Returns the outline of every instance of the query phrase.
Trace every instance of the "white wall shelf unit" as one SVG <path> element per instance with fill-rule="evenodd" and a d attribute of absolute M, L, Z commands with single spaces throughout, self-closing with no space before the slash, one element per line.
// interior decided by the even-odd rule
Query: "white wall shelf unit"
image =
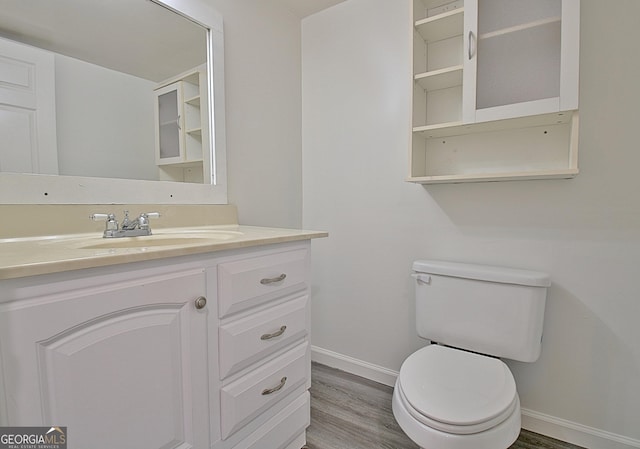
<path fill-rule="evenodd" d="M 203 140 L 203 128 L 206 124 L 208 119 L 208 113 L 201 103 L 206 83 L 206 73 L 204 67 L 199 67 L 160 83 L 156 90 L 156 160 L 162 180 L 185 182 L 202 183 L 205 177 L 205 155 L 203 149 L 208 148 L 206 133 Z"/>
<path fill-rule="evenodd" d="M 577 175 L 578 111 L 579 0 L 551 0 L 543 2 L 516 2 L 508 0 L 413 0 L 413 113 L 412 138 L 408 181 L 425 184 L 433 183 L 562 178 L 570 178 Z"/>

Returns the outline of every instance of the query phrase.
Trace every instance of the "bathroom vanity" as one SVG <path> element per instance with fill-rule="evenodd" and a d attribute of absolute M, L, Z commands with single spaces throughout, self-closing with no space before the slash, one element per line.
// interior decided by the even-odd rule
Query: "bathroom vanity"
<path fill-rule="evenodd" d="M 0 426 L 67 426 L 69 448 L 278 448 L 297 449 L 305 445 L 305 430 L 309 423 L 310 351 L 309 343 L 310 241 L 327 233 L 227 225 L 160 230 L 148 237 L 149 245 L 135 239 L 102 239 L 100 234 L 3 239 L 0 260 Z"/>

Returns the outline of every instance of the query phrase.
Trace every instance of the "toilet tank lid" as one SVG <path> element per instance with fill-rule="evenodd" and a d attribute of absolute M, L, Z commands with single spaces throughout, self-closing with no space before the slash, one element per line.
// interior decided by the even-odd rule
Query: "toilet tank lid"
<path fill-rule="evenodd" d="M 502 267 L 434 260 L 418 260 L 413 263 L 413 270 L 420 273 L 439 275 L 494 282 L 539 287 L 549 287 L 551 283 L 549 275 L 545 273 L 534 271 Z"/>

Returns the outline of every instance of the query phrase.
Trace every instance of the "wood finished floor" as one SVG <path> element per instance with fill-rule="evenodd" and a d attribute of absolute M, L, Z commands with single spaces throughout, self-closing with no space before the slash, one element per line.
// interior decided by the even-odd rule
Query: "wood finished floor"
<path fill-rule="evenodd" d="M 391 406 L 392 388 L 336 369 L 313 363 L 312 368 L 311 407 L 311 424 L 307 431 L 308 449 L 419 449 L 401 430 L 393 417 Z M 509 449 L 582 449 L 576 446 L 547 437 L 523 430 L 519 438 Z"/>

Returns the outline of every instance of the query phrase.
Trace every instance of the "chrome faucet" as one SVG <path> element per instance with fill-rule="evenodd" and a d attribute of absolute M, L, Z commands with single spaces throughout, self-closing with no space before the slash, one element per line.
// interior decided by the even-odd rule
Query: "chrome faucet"
<path fill-rule="evenodd" d="M 95 221 L 106 220 L 105 225 L 105 230 L 103 234 L 103 238 L 115 238 L 126 237 L 145 236 L 152 235 L 149 218 L 159 218 L 160 214 L 157 212 L 141 213 L 136 219 L 130 220 L 127 209 L 124 212 L 124 218 L 120 226 L 114 214 L 105 214 L 99 213 L 90 215 L 90 218 Z"/>

